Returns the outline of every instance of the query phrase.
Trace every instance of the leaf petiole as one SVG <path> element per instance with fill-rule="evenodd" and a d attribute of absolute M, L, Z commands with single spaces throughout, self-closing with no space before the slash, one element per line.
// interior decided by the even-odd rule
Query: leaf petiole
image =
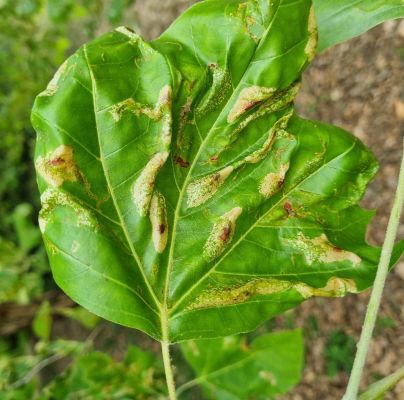
<path fill-rule="evenodd" d="M 177 400 L 175 386 L 173 371 L 173 368 L 171 363 L 169 347 L 169 343 L 166 341 L 162 341 L 161 344 L 162 353 L 165 373 L 169 397 L 170 400 Z"/>

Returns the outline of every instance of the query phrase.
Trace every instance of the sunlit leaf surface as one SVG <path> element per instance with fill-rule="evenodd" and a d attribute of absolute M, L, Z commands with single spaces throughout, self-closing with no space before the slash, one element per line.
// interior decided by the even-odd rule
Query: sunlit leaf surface
<path fill-rule="evenodd" d="M 246 1 L 225 1 L 209 0 L 198 3 L 179 18 L 161 37 L 149 44 L 128 28 L 119 28 L 83 46 L 63 64 L 47 88 L 37 97 L 31 119 L 37 132 L 36 165 L 42 202 L 40 223 L 56 282 L 72 299 L 103 318 L 144 331 L 156 339 L 174 341 L 196 338 L 224 336 L 251 330 L 265 320 L 313 296 L 342 296 L 371 286 L 380 250 L 366 244 L 365 231 L 372 214 L 357 205 L 378 166 L 372 154 L 354 137 L 338 128 L 299 118 L 293 111 L 293 100 L 299 88 L 300 75 L 315 54 L 316 28 L 310 0 Z M 396 249 L 395 261 L 404 246 Z"/>
<path fill-rule="evenodd" d="M 303 364 L 303 342 L 300 330 L 275 333 L 264 335 L 249 343 L 242 336 L 184 342 L 181 347 L 186 359 L 193 369 L 196 375 L 196 379 L 190 382 L 200 385 L 203 389 L 207 399 L 236 400 L 252 399 L 259 400 L 274 399 L 276 395 L 285 393 L 299 381 Z M 184 384 L 184 389 L 191 384 Z M 178 392 L 183 392 L 180 387 Z"/>
<path fill-rule="evenodd" d="M 373 27 L 385 21 L 404 17 L 404 0 L 313 0 L 316 16 L 318 20 L 319 39 L 318 50 L 321 51 L 331 46 L 352 38 L 361 34 Z"/>

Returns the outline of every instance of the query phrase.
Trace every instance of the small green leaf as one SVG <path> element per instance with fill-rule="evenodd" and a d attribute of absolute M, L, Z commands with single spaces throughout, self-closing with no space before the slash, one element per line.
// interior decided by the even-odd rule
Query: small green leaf
<path fill-rule="evenodd" d="M 31 120 L 37 132 L 36 165 L 42 204 L 39 220 L 55 280 L 68 295 L 91 312 L 108 320 L 144 331 L 156 339 L 173 342 L 190 339 L 224 336 L 251 330 L 264 321 L 314 296 L 337 297 L 360 291 L 372 285 L 380 250 L 368 245 L 364 235 L 373 213 L 361 209 L 358 204 L 378 167 L 374 156 L 359 140 L 341 129 L 300 118 L 292 110 L 301 74 L 315 54 L 317 32 L 311 0 L 205 1 L 197 3 L 177 19 L 161 37 L 149 44 L 128 28 L 121 27 L 83 46 L 63 64 L 45 90 L 36 99 Z M 403 242 L 396 249 L 393 262 L 397 261 L 404 248 Z"/>
<path fill-rule="evenodd" d="M 128 349 L 128 354 L 123 362 L 117 362 L 108 355 L 104 353 L 94 351 L 78 357 L 73 364 L 63 375 L 58 377 L 43 390 L 44 398 L 49 399 L 81 398 L 86 399 L 128 399 L 151 400 L 162 400 L 166 398 L 165 391 L 164 376 L 162 366 L 153 354 L 132 347 Z"/>
<path fill-rule="evenodd" d="M 72 319 L 80 323 L 88 329 L 94 328 L 99 321 L 99 317 L 91 313 L 85 309 L 81 307 L 73 307 L 75 308 L 68 307 L 63 308 L 59 308 L 54 311 L 56 313 Z"/>
<path fill-rule="evenodd" d="M 88 346 L 88 343 L 82 341 L 68 340 L 62 339 L 58 339 L 47 343 L 43 342 L 38 342 L 35 347 L 35 351 L 40 354 L 44 357 L 48 357 L 55 354 L 62 357 L 71 356 L 77 356 L 81 355 L 85 351 Z"/>
<path fill-rule="evenodd" d="M 318 22 L 319 38 L 318 49 L 320 52 L 329 47 L 347 40 L 359 35 L 365 32 L 371 28 L 387 20 L 400 18 L 404 17 L 404 0 L 314 0 L 315 11 Z"/>
<path fill-rule="evenodd" d="M 52 325 L 52 310 L 49 301 L 44 301 L 39 308 L 33 321 L 32 328 L 36 336 L 44 341 L 48 341 L 50 336 Z"/>
<path fill-rule="evenodd" d="M 394 386 L 404 378 L 404 366 L 403 366 L 393 373 L 378 381 L 369 386 L 359 397 L 359 400 L 382 400 L 387 392 L 394 388 Z"/>
<path fill-rule="evenodd" d="M 186 359 L 196 374 L 195 383 L 201 385 L 206 395 L 206 399 L 241 400 L 249 398 L 260 399 L 272 399 L 276 395 L 285 393 L 295 385 L 300 380 L 303 363 L 303 342 L 300 329 L 264 335 L 256 339 L 252 343 L 248 344 L 245 337 L 237 336 L 206 340 L 190 341 L 181 344 L 181 348 Z"/>
<path fill-rule="evenodd" d="M 17 235 L 20 248 L 26 252 L 28 252 L 38 245 L 40 242 L 40 232 L 37 226 L 32 223 L 31 217 L 33 212 L 33 208 L 31 204 L 27 203 L 22 203 L 17 206 L 12 214 L 15 230 Z"/>

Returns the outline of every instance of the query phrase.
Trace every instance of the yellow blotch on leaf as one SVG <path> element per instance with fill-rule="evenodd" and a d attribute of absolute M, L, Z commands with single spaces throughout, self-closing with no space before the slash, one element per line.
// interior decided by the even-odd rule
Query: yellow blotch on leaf
<path fill-rule="evenodd" d="M 59 85 L 59 81 L 62 76 L 65 72 L 67 68 L 67 61 L 65 61 L 60 67 L 55 74 L 51 80 L 48 84 L 46 89 L 39 94 L 38 96 L 43 96 L 47 97 L 52 96 L 57 92 Z"/>
<path fill-rule="evenodd" d="M 361 262 L 361 258 L 352 252 L 346 251 L 339 248 L 330 243 L 326 235 L 324 234 L 314 238 L 306 237 L 301 231 L 295 239 L 287 239 L 286 241 L 295 249 L 304 254 L 307 262 L 310 265 L 317 262 L 326 263 L 340 262 L 347 261 L 351 262 L 354 266 L 358 266 Z"/>
<path fill-rule="evenodd" d="M 203 251 L 203 255 L 206 260 L 211 261 L 217 258 L 225 249 L 231 241 L 234 235 L 236 224 L 236 220 L 240 215 L 242 211 L 242 207 L 236 207 L 231 210 L 220 217 L 214 225 L 210 234 L 204 246 Z"/>
<path fill-rule="evenodd" d="M 246 88 L 242 89 L 236 101 L 228 115 L 227 119 L 228 123 L 233 123 L 242 115 L 250 109 L 256 105 L 268 99 L 273 96 L 276 91 L 276 88 L 270 88 L 258 86 L 253 86 Z"/>
<path fill-rule="evenodd" d="M 229 166 L 217 172 L 202 178 L 196 180 L 190 183 L 187 189 L 187 204 L 190 208 L 199 206 L 204 203 L 212 197 L 233 171 L 235 167 Z"/>
<path fill-rule="evenodd" d="M 150 213 L 149 215 L 152 227 L 152 238 L 155 250 L 159 253 L 162 253 L 166 247 L 168 235 L 168 229 L 166 207 L 165 200 L 163 196 L 159 191 L 155 191 L 152 197 L 150 208 Z"/>
<path fill-rule="evenodd" d="M 269 198 L 279 191 L 284 181 L 287 172 L 289 168 L 289 162 L 280 166 L 279 170 L 276 172 L 270 173 L 265 176 L 260 183 L 259 187 L 259 191 L 261 195 L 265 198 Z"/>
<path fill-rule="evenodd" d="M 70 208 L 75 212 L 77 226 L 85 226 L 94 230 L 98 230 L 98 222 L 93 213 L 82 205 L 66 192 L 56 189 L 47 189 L 41 196 L 42 207 L 39 214 L 39 226 L 42 233 L 44 233 L 48 222 L 55 208 L 61 206 Z M 72 248 L 72 252 L 76 246 L 75 244 Z M 79 250 L 77 246 L 76 251 Z"/>
<path fill-rule="evenodd" d="M 140 215 L 146 216 L 149 210 L 154 188 L 155 182 L 159 171 L 160 171 L 168 157 L 169 153 L 167 152 L 159 152 L 154 155 L 146 165 L 135 182 L 132 191 L 132 197 L 136 207 Z"/>
<path fill-rule="evenodd" d="M 36 167 L 39 173 L 45 180 L 48 184 L 54 187 L 60 187 L 65 181 L 72 182 L 76 182 L 81 176 L 80 172 L 74 161 L 73 154 L 73 149 L 69 146 L 61 145 L 45 157 L 40 156 L 36 161 Z"/>
<path fill-rule="evenodd" d="M 308 31 L 309 37 L 306 46 L 304 50 L 309 62 L 315 57 L 317 44 L 318 34 L 316 18 L 314 8 L 314 6 L 311 6 L 311 7 L 308 20 Z"/>
<path fill-rule="evenodd" d="M 285 292 L 291 290 L 295 290 L 305 299 L 315 296 L 324 297 L 342 297 L 348 293 L 357 293 L 356 283 L 352 280 L 334 277 L 331 277 L 323 288 L 314 288 L 302 282 L 296 282 L 271 278 L 259 278 L 248 281 L 243 284 L 208 290 L 199 295 L 195 301 L 187 309 L 213 308 L 238 304 L 248 301 L 252 296 L 268 295 Z"/>

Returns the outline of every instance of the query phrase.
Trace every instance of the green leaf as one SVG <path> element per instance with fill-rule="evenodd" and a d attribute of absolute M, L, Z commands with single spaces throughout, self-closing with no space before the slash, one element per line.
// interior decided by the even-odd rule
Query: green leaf
<path fill-rule="evenodd" d="M 404 366 L 403 366 L 393 373 L 376 382 L 371 385 L 359 396 L 359 400 L 382 400 L 385 394 L 393 388 L 399 382 L 404 378 Z"/>
<path fill-rule="evenodd" d="M 15 244 L 0 237 L 0 303 L 13 301 L 22 304 L 27 304 L 36 297 L 43 291 L 43 270 L 44 266 L 41 262 L 40 258 L 41 254 L 37 253 L 34 257 L 28 256 L 25 249 L 18 248 Z"/>
<path fill-rule="evenodd" d="M 315 8 L 316 16 L 318 21 L 319 39 L 318 50 L 322 51 L 327 48 L 338 43 L 348 40 L 365 32 L 375 26 L 387 20 L 395 19 L 404 17 L 404 0 L 399 0 L 313 0 Z"/>
<path fill-rule="evenodd" d="M 94 351 L 77 358 L 71 367 L 63 375 L 58 377 L 43 390 L 43 399 L 71 399 L 75 398 L 98 399 L 126 399 L 149 400 L 164 400 L 165 396 L 165 390 L 163 369 L 161 364 L 152 353 L 142 351 L 134 347 L 130 347 L 124 361 L 119 363 L 106 354 Z"/>
<path fill-rule="evenodd" d="M 40 233 L 37 226 L 34 226 L 31 220 L 31 216 L 33 211 L 33 206 L 28 203 L 22 203 L 17 206 L 14 211 L 12 215 L 15 229 L 21 249 L 28 252 L 38 245 L 40 242 Z"/>
<path fill-rule="evenodd" d="M 359 140 L 338 128 L 301 119 L 293 113 L 292 105 L 301 73 L 314 54 L 316 33 L 310 1 L 224 1 L 206 0 L 189 9 L 157 40 L 149 44 L 128 28 L 119 28 L 82 47 L 62 66 L 44 92 L 37 97 L 31 119 L 37 132 L 36 163 L 42 203 L 40 222 L 55 280 L 70 297 L 93 313 L 114 322 L 142 330 L 157 339 L 172 341 L 223 336 L 252 330 L 263 321 L 313 296 L 340 296 L 365 289 L 372 284 L 380 251 L 365 242 L 366 226 L 374 213 L 363 210 L 357 204 L 378 167 L 374 157 Z M 404 249 L 404 242 L 396 249 L 395 262 Z"/>
<path fill-rule="evenodd" d="M 55 313 L 59 314 L 72 319 L 78 322 L 88 329 L 94 328 L 99 321 L 99 317 L 91 313 L 85 309 L 81 307 L 73 307 L 75 308 L 67 307 L 63 307 L 55 309 Z"/>
<path fill-rule="evenodd" d="M 325 357 L 327 375 L 332 378 L 340 371 L 344 371 L 348 374 L 350 373 L 353 364 L 355 351 L 355 339 L 344 332 L 343 330 L 336 330 L 331 332 L 327 340 L 324 352 L 324 359 Z"/>
<path fill-rule="evenodd" d="M 32 326 L 33 331 L 37 337 L 45 341 L 48 341 L 51 332 L 52 322 L 52 310 L 49 301 L 44 301 L 39 308 L 37 312 L 33 321 Z"/>
<path fill-rule="evenodd" d="M 52 355 L 58 355 L 62 357 L 72 356 L 71 357 L 82 355 L 88 345 L 88 343 L 82 341 L 68 340 L 62 339 L 58 339 L 50 342 L 38 342 L 35 347 L 35 351 L 40 354 L 44 357 L 48 357 Z"/>
<path fill-rule="evenodd" d="M 195 372 L 196 378 L 193 382 L 201 385 L 205 392 L 207 399 L 235 400 L 252 399 L 272 399 L 276 395 L 285 393 L 299 382 L 303 365 L 303 354 L 304 350 L 301 330 L 295 330 L 264 335 L 256 339 L 250 344 L 246 343 L 245 337 L 235 336 L 216 339 L 189 341 L 181 344 L 181 348 L 187 361 Z M 186 383 L 183 388 L 190 387 Z M 184 392 L 179 388 L 178 392 Z"/>

